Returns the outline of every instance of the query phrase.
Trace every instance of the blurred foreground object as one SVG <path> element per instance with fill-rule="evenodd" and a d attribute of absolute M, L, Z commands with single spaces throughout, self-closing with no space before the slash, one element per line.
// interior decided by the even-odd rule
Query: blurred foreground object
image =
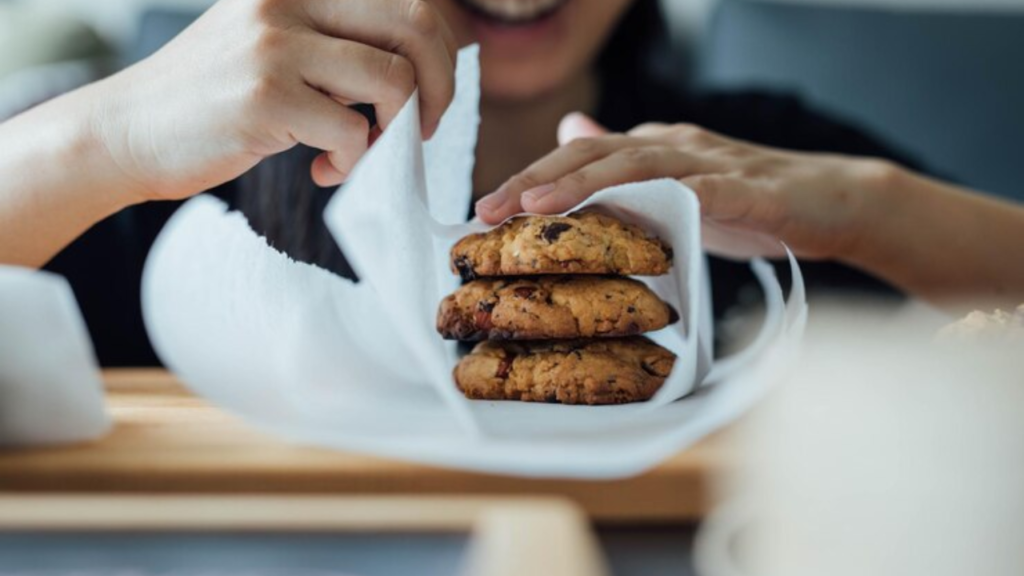
<path fill-rule="evenodd" d="M 818 311 L 798 373 L 743 424 L 737 437 L 743 462 L 722 484 L 728 501 L 707 520 L 697 547 L 704 576 L 747 574 L 753 576 L 855 575 L 932 576 L 978 574 L 992 576 L 1024 573 L 1024 355 L 1024 340 L 992 342 L 932 341 L 932 331 L 911 321 L 881 327 L 876 314 L 849 308 L 845 311 Z"/>
<path fill-rule="evenodd" d="M 141 576 L 150 575 L 342 576 L 346 574 L 392 574 L 490 576 L 547 575 L 568 576 L 603 576 L 608 574 L 607 562 L 584 513 L 572 503 L 557 498 L 370 496 L 337 497 L 116 495 L 31 495 L 0 496 L 0 573 L 7 575 Z"/>
<path fill-rule="evenodd" d="M 87 331 L 69 285 L 64 278 L 52 274 L 14 267 L 0 266 L 0 447 L 48 445 L 92 440 L 106 433 L 111 425 L 105 410 L 100 376 Z"/>

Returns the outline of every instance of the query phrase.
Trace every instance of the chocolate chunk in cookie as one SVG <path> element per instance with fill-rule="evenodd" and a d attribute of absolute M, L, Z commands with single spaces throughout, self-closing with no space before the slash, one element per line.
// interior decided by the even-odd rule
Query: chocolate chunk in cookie
<path fill-rule="evenodd" d="M 520 275 L 567 274 L 659 275 L 667 273 L 672 263 L 672 250 L 659 239 L 648 236 L 640 227 L 627 224 L 609 216 L 593 212 L 580 212 L 564 216 L 529 216 L 517 217 L 490 231 L 465 237 L 454 246 L 451 253 L 452 270 L 468 281 L 478 277 Z"/>
<path fill-rule="evenodd" d="M 536 341 L 486 341 L 479 344 L 455 368 L 454 375 L 457 386 L 469 399 L 510 400 L 596 405 L 628 403 L 650 399 L 669 376 L 676 358 L 674 354 L 643 337 L 613 339 Z"/>
<path fill-rule="evenodd" d="M 630 336 L 660 329 L 679 318 L 674 310 L 654 294 L 645 284 L 628 278 L 597 276 L 537 276 L 517 278 L 483 278 L 468 283 L 442 301 L 437 315 L 437 329 L 446 339 L 467 340 L 498 339 L 527 340 Z"/>

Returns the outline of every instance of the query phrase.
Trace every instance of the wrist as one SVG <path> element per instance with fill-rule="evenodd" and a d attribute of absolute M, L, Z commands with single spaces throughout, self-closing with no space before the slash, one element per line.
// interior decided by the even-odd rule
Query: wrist
<path fill-rule="evenodd" d="M 94 112 L 95 94 L 87 87 L 45 103 L 0 125 L 0 176 L 3 192 L 0 196 L 0 261 L 27 266 L 41 266 L 69 243 L 96 223 L 139 200 L 134 187 L 123 178 L 95 130 Z"/>
<path fill-rule="evenodd" d="M 125 143 L 128 130 L 126 115 L 131 108 L 130 103 L 124 101 L 125 90 L 120 85 L 120 75 L 115 75 L 86 88 L 82 93 L 86 113 L 80 115 L 82 121 L 78 123 L 75 157 L 87 159 L 95 183 L 94 187 L 116 211 L 136 204 L 140 204 L 150 200 L 149 185 L 140 177 Z"/>
<path fill-rule="evenodd" d="M 853 168 L 853 186 L 860 198 L 859 209 L 853 219 L 851 241 L 848 248 L 843 254 L 837 255 L 837 259 L 848 265 L 876 273 L 894 256 L 894 249 L 905 235 L 905 205 L 914 202 L 911 198 L 914 188 L 911 184 L 912 174 L 900 166 L 887 160 L 867 159 L 855 161 Z"/>

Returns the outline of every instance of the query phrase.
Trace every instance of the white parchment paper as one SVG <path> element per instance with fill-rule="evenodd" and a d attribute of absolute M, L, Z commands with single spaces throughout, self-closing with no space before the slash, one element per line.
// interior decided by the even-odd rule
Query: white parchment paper
<path fill-rule="evenodd" d="M 801 280 L 793 259 L 794 287 L 787 307 L 771 267 L 761 261 L 753 267 L 767 294 L 768 318 L 754 346 L 738 357 L 713 366 L 710 291 L 700 244 L 700 213 L 695 194 L 674 180 L 658 180 L 605 189 L 585 203 L 651 230 L 673 245 L 676 262 L 670 275 L 644 280 L 681 312 L 683 321 L 651 336 L 679 356 L 669 380 L 651 401 L 631 405 L 594 407 L 466 400 L 455 388 L 451 375 L 457 356 L 455 344 L 441 340 L 434 327 L 437 304 L 460 283 L 448 269 L 448 250 L 455 240 L 469 232 L 487 229 L 478 223 L 463 224 L 471 201 L 471 177 L 478 122 L 479 72 L 475 46 L 460 52 L 456 97 L 433 140 L 420 142 L 417 97 L 413 96 L 329 204 L 323 216 L 360 279 L 356 284 L 276 252 L 254 233 L 240 214 L 228 212 L 220 201 L 204 196 L 190 201 L 172 218 L 152 251 L 144 276 L 143 301 L 147 327 L 159 355 L 193 390 L 261 427 L 298 441 L 446 466 L 526 476 L 611 477 L 637 473 L 739 415 L 782 375 L 798 347 L 806 313 Z"/>

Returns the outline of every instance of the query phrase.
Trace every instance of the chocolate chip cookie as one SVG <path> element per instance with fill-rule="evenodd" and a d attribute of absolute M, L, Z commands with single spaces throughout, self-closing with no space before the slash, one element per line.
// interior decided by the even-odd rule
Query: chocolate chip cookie
<path fill-rule="evenodd" d="M 465 280 L 491 276 L 558 274 L 660 275 L 667 273 L 672 263 L 672 249 L 659 239 L 649 236 L 640 228 L 596 212 L 579 212 L 564 216 L 529 216 L 517 217 L 490 231 L 465 237 L 454 246 L 451 252 L 451 268 Z"/>
<path fill-rule="evenodd" d="M 437 315 L 437 329 L 446 339 L 467 340 L 497 339 L 527 340 L 630 336 L 660 329 L 679 319 L 674 310 L 659 298 L 643 283 L 628 278 L 597 276 L 538 276 L 515 278 L 488 278 L 471 281 L 442 301 Z"/>
<path fill-rule="evenodd" d="M 626 403 L 647 400 L 660 388 L 670 373 L 675 361 L 674 354 L 643 337 L 550 341 L 483 341 L 455 367 L 454 376 L 457 386 L 469 399 L 510 400 L 596 405 Z"/>

